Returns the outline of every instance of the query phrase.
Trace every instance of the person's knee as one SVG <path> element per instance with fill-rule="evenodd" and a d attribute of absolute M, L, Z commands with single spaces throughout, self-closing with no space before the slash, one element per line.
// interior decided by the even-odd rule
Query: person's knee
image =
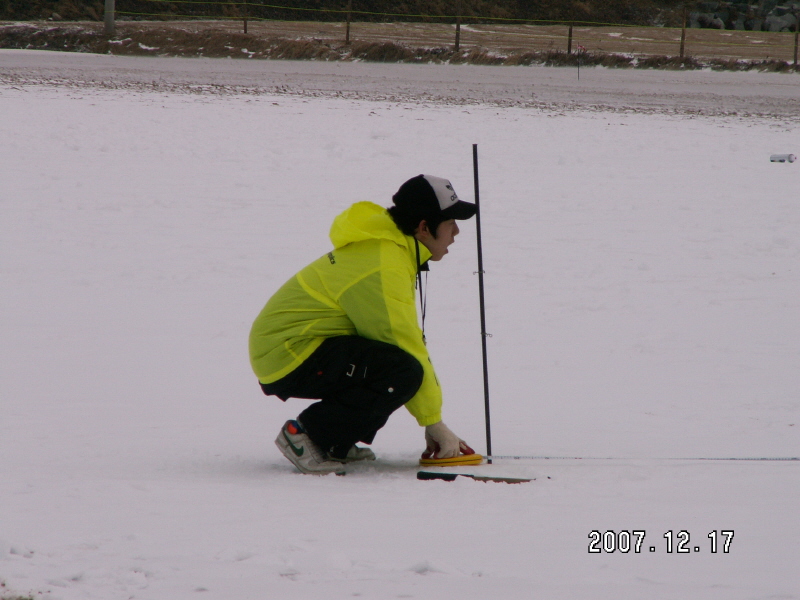
<path fill-rule="evenodd" d="M 409 397 L 409 399 L 415 395 L 421 386 L 424 378 L 424 369 L 417 359 L 409 354 L 409 362 L 410 376 L 409 374 L 410 387 L 413 391 Z"/>
<path fill-rule="evenodd" d="M 421 386 L 424 376 L 424 371 L 422 366 L 416 358 L 407 352 L 399 348 L 393 347 L 391 360 L 392 364 L 392 376 L 390 380 L 389 394 L 396 399 L 397 406 L 403 405 L 415 395 Z"/>

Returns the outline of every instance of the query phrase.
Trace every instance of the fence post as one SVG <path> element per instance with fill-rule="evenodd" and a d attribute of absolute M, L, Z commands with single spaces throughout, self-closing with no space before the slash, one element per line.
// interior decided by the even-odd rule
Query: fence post
<path fill-rule="evenodd" d="M 455 51 L 459 51 L 460 47 L 460 36 L 461 20 L 462 4 L 462 0 L 457 0 L 456 11 L 457 12 L 456 19 L 455 48 L 454 46 Z"/>
<path fill-rule="evenodd" d="M 682 12 L 683 16 L 682 21 L 682 31 L 680 45 L 680 58 L 683 59 L 685 54 L 686 25 L 687 21 L 687 8 L 684 2 Z"/>
<path fill-rule="evenodd" d="M 105 0 L 104 27 L 106 35 L 110 37 L 115 35 L 115 0 Z"/>
<path fill-rule="evenodd" d="M 796 21 L 795 27 L 794 46 L 794 68 L 796 72 L 798 69 L 798 40 L 800 36 L 800 13 L 795 13 Z"/>
<path fill-rule="evenodd" d="M 345 44 L 348 45 L 350 44 L 350 36 L 351 18 L 352 4 L 352 0 L 348 0 L 347 6 L 346 19 L 346 31 Z"/>
<path fill-rule="evenodd" d="M 572 50 L 573 32 L 573 24 L 569 24 L 568 35 L 568 40 L 567 55 L 571 55 Z"/>
<path fill-rule="evenodd" d="M 248 33 L 248 9 L 247 0 L 244 0 L 244 5 L 243 15 L 244 13 L 243 22 L 243 33 L 246 34 Z"/>

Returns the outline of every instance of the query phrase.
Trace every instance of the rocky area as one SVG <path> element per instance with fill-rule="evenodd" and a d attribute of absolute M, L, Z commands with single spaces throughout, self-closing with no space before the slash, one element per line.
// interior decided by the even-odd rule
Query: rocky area
<path fill-rule="evenodd" d="M 797 31 L 800 20 L 800 2 L 780 4 L 775 0 L 763 0 L 753 4 L 734 2 L 699 2 L 696 10 L 689 14 L 689 23 L 691 27 L 735 30 L 781 32 Z"/>

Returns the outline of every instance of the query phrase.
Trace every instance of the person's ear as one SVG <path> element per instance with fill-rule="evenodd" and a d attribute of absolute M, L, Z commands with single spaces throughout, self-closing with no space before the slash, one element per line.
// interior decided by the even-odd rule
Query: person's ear
<path fill-rule="evenodd" d="M 423 219 L 424 220 L 421 220 L 416 230 L 417 235 L 418 234 L 423 234 L 427 233 L 430 234 L 430 232 L 427 221 Z"/>

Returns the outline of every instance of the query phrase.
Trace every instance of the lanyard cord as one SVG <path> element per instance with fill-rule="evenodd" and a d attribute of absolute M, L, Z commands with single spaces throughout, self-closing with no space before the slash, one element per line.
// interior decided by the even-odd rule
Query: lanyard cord
<path fill-rule="evenodd" d="M 416 259 L 417 277 L 416 275 L 417 287 L 419 291 L 421 314 L 421 321 L 423 338 L 423 342 L 426 343 L 425 331 L 425 327 L 427 286 L 423 286 L 422 275 L 422 271 L 420 263 L 420 258 L 419 241 L 415 239 Z M 426 273 L 426 284 L 427 282 L 427 271 Z"/>

